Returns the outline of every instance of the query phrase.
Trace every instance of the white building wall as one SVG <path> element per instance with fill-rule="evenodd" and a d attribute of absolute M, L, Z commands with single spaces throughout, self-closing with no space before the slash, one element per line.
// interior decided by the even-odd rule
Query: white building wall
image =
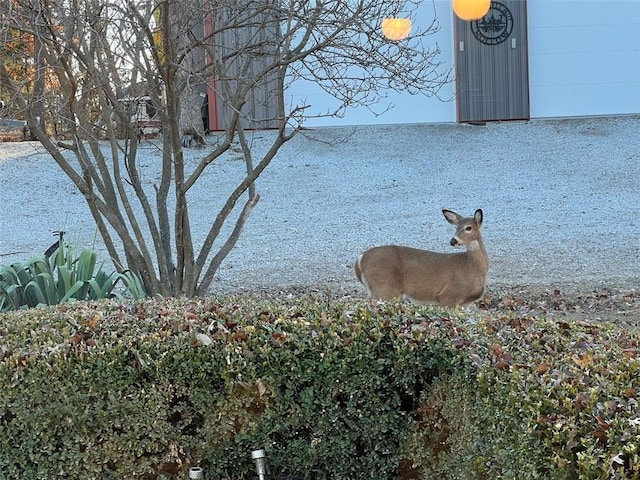
<path fill-rule="evenodd" d="M 640 0 L 528 0 L 530 97 L 531 118 L 640 113 Z"/>
<path fill-rule="evenodd" d="M 640 113 L 640 0 L 528 0 L 529 69 L 531 118 L 627 114 Z M 440 91 L 440 97 L 446 101 L 401 93 L 390 93 L 377 111 L 383 111 L 390 104 L 393 108 L 378 116 L 364 108 L 350 108 L 343 118 L 312 118 L 305 122 L 305 126 L 323 126 L 405 123 L 456 122 L 455 84 L 451 83 Z M 441 30 L 429 38 L 441 48 L 441 59 L 449 69 L 455 70 L 453 16 L 450 0 L 424 0 L 415 23 L 424 27 L 430 24 L 435 15 Z M 315 85 L 299 81 L 288 89 L 288 100 L 294 103 L 304 99 L 313 106 L 306 113 L 312 115 L 321 114 L 335 107 L 335 101 Z"/>
<path fill-rule="evenodd" d="M 454 84 L 450 83 L 440 90 L 439 96 L 443 101 L 436 98 L 390 92 L 374 113 L 365 108 L 349 108 L 343 118 L 311 118 L 305 122 L 305 126 L 385 124 L 427 122 L 448 122 L 455 121 L 456 107 L 454 96 Z M 442 52 L 439 59 L 444 62 L 443 69 L 454 69 L 453 33 L 453 21 L 450 0 L 424 0 L 419 8 L 418 16 L 414 21 L 414 28 L 426 29 L 433 21 L 435 17 L 440 25 L 440 31 L 428 37 L 435 46 L 436 42 Z M 298 102 L 304 100 L 312 106 L 305 113 L 311 116 L 335 109 L 337 102 L 315 85 L 308 82 L 298 81 L 288 89 L 289 101 Z M 384 111 L 380 116 L 375 114 Z M 394 107 L 387 110 L 390 105 Z"/>

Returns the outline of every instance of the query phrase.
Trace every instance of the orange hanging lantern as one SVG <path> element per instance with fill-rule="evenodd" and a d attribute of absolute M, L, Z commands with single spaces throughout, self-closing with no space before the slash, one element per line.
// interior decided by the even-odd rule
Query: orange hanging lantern
<path fill-rule="evenodd" d="M 393 41 L 399 41 L 405 39 L 410 33 L 412 26 L 412 21 L 408 18 L 384 18 L 381 25 L 382 31 L 386 38 Z"/>
<path fill-rule="evenodd" d="M 491 0 L 452 0 L 452 6 L 455 14 L 462 20 L 469 21 L 477 20 L 483 18 L 489 10 L 491 2 Z"/>

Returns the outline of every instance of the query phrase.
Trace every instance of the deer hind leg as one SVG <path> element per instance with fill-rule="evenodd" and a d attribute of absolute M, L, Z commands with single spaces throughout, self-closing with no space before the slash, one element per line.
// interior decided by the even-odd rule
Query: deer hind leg
<path fill-rule="evenodd" d="M 384 279 L 377 278 L 369 279 L 366 276 L 359 273 L 358 278 L 365 287 L 368 295 L 371 300 L 380 301 L 389 301 L 402 298 L 403 293 L 401 288 L 395 286 L 392 282 L 384 281 Z"/>
<path fill-rule="evenodd" d="M 392 285 L 386 284 L 379 285 L 375 285 L 372 289 L 372 287 L 367 286 L 371 300 L 388 301 L 398 300 L 402 298 L 403 294 L 402 289 L 396 287 Z"/>
<path fill-rule="evenodd" d="M 381 272 L 375 272 L 378 274 L 372 274 L 367 277 L 363 276 L 362 281 L 367 289 L 369 296 L 371 300 L 390 301 L 401 299 L 403 296 L 403 289 L 400 281 L 396 280 L 393 275 L 385 274 Z"/>
<path fill-rule="evenodd" d="M 364 255 L 360 255 L 355 265 L 355 269 L 357 277 L 367 290 L 368 295 L 371 300 L 385 301 L 389 301 L 402 298 L 403 294 L 402 286 L 396 273 L 385 270 L 376 269 L 368 270 L 366 274 L 363 272 L 361 263 Z"/>
<path fill-rule="evenodd" d="M 477 295 L 470 295 L 464 296 L 456 295 L 458 296 L 448 295 L 440 295 L 437 300 L 439 304 L 446 307 L 455 308 L 465 308 L 480 297 Z"/>

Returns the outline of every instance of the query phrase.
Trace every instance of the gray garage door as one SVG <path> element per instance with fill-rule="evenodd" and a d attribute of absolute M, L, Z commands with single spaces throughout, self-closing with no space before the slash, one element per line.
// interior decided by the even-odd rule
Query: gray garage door
<path fill-rule="evenodd" d="M 491 2 L 491 6 L 485 17 L 476 21 L 468 22 L 456 19 L 455 23 L 456 51 L 456 82 L 458 121 L 464 122 L 529 119 L 529 96 L 526 0 L 501 0 Z"/>

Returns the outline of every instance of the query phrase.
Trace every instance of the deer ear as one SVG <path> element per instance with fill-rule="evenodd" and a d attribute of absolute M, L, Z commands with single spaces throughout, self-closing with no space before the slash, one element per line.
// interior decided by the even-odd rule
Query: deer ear
<path fill-rule="evenodd" d="M 483 220 L 483 212 L 481 209 L 477 209 L 474 214 L 474 219 L 475 221 L 478 225 L 479 226 L 482 224 Z"/>
<path fill-rule="evenodd" d="M 456 226 L 462 217 L 456 213 L 452 211 L 446 209 L 442 209 L 442 212 L 446 220 L 450 223 Z"/>

